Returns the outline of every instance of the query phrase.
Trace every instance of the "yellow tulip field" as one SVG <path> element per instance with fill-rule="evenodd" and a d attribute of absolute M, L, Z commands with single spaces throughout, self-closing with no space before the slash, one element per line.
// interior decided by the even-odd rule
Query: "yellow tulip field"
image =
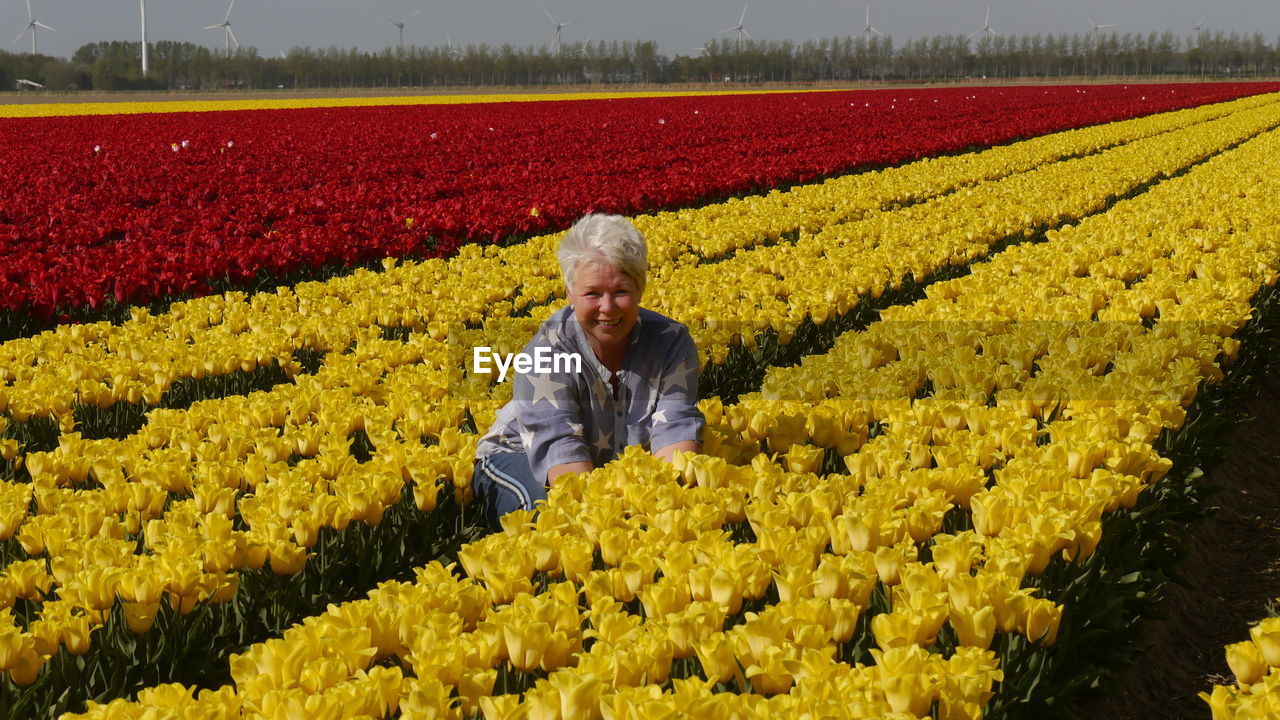
<path fill-rule="evenodd" d="M 1280 94 L 1265 94 L 1056 133 L 633 218 L 648 241 L 651 267 L 642 305 L 688 325 L 703 359 L 703 449 L 664 463 L 637 447 L 603 468 L 558 479 L 540 512 L 508 514 L 499 533 L 481 533 L 471 505 L 475 446 L 512 389 L 470 367 L 473 347 L 515 353 L 565 300 L 551 232 L 506 245 L 470 244 L 438 260 L 386 259 L 378 267 L 261 292 L 233 291 L 132 310 L 128 320 L 65 324 L 0 346 L 0 718 L 393 718 L 582 719 L 814 717 L 964 720 L 1031 716 L 1095 681 L 1105 646 L 1131 625 L 1153 583 L 1140 548 L 1158 545 L 1176 495 L 1195 485 L 1200 433 L 1241 368 L 1262 362 L 1251 331 L 1277 309 L 1280 227 Z M 1272 717 L 1280 705 L 1280 629 L 1271 618 L 1225 652 L 1239 685 L 1204 689 L 1214 718 Z"/>

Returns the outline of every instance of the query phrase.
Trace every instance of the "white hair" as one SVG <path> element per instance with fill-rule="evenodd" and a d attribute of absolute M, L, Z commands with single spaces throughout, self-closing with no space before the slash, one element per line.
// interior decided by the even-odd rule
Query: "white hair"
<path fill-rule="evenodd" d="M 643 295 L 648 267 L 646 242 L 641 234 L 628 219 L 619 215 L 588 214 L 576 221 L 563 237 L 558 248 L 557 256 L 566 288 L 572 289 L 578 270 L 587 265 L 607 263 L 632 279 L 635 283 L 639 295 Z"/>

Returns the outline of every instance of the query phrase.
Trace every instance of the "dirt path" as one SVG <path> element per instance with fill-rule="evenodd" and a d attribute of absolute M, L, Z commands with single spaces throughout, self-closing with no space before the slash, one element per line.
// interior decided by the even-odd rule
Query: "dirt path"
<path fill-rule="evenodd" d="M 1208 478 L 1208 482 L 1223 489 L 1208 500 L 1221 510 L 1195 528 L 1188 540 L 1189 555 L 1178 568 L 1190 586 L 1170 585 L 1153 618 L 1147 619 L 1146 642 L 1150 647 L 1104 696 L 1076 702 L 1072 709 L 1082 717 L 1106 720 L 1186 719 L 1208 720 L 1209 707 L 1195 696 L 1200 691 L 1209 691 L 1214 683 L 1234 682 L 1222 652 L 1226 644 L 1247 640 L 1249 625 L 1264 616 L 1268 601 L 1280 597 L 1280 363 L 1273 363 L 1258 396 L 1247 405 L 1250 420 L 1236 427 L 1226 459 Z M 1280 353 L 1280 344 L 1276 344 L 1272 357 Z"/>

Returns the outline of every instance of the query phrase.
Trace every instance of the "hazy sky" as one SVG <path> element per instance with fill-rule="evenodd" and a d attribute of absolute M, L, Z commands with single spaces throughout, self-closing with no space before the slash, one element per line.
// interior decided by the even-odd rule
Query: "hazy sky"
<path fill-rule="evenodd" d="M 424 10 L 405 25 L 405 45 L 444 45 L 447 34 L 455 45 L 478 44 L 549 45 L 554 30 L 542 10 L 543 4 L 560 22 L 574 22 L 562 30 L 562 42 L 647 39 L 657 41 L 664 55 L 691 54 L 719 30 L 736 25 L 744 7 L 739 0 L 350 0 L 237 0 L 231 15 L 232 30 L 239 42 L 269 56 L 297 45 L 355 47 L 375 51 L 397 43 L 397 29 L 377 13 L 399 20 L 420 8 Z M 1270 44 L 1280 35 L 1280 0 L 994 0 L 991 4 L 991 28 L 1000 33 L 1088 32 L 1084 11 L 1097 23 L 1116 23 L 1115 32 L 1169 30 L 1184 34 L 1205 15 L 1204 29 L 1264 34 Z M 99 40 L 136 40 L 140 37 L 139 0 L 31 0 L 35 18 L 58 32 L 39 31 L 39 50 L 50 55 L 69 57 L 80 45 Z M 813 37 L 854 34 L 864 26 L 865 0 L 754 0 L 746 13 L 745 28 L 754 38 L 803 42 Z M 952 32 L 969 33 L 983 26 L 986 0 L 881 0 L 871 3 L 871 23 L 900 42 L 914 36 Z M 222 21 L 227 9 L 227 0 L 147 0 L 150 39 L 187 41 L 220 48 L 225 40 L 222 31 L 200 29 Z M 28 20 L 25 0 L 0 0 L 0 39 L 11 52 L 30 51 L 30 36 L 11 44 Z"/>

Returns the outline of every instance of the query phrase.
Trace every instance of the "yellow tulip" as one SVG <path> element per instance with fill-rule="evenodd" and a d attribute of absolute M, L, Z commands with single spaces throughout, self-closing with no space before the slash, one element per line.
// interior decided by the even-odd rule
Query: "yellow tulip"
<path fill-rule="evenodd" d="M 704 673 L 708 679 L 717 682 L 726 683 L 741 673 L 732 645 L 724 633 L 715 633 L 694 644 L 694 648 Z"/>
<path fill-rule="evenodd" d="M 688 583 L 660 582 L 642 589 L 639 594 L 646 616 L 650 618 L 662 618 L 681 611 L 688 607 L 691 601 Z"/>
<path fill-rule="evenodd" d="M 0 610 L 0 673 L 17 666 L 23 654 L 34 654 L 34 642 L 17 627 L 13 625 L 9 608 Z"/>
<path fill-rule="evenodd" d="M 1227 645 L 1225 649 L 1225 655 L 1228 665 L 1235 677 L 1239 687 L 1247 688 L 1260 680 L 1267 671 L 1267 665 L 1260 650 L 1254 642 L 1246 641 Z"/>
<path fill-rule="evenodd" d="M 962 608 L 951 607 L 949 616 L 950 622 L 957 635 L 958 641 L 961 645 L 983 649 L 989 648 L 994 636 L 997 627 L 994 608 L 990 606 L 983 606 L 979 607 L 969 606 Z"/>
<path fill-rule="evenodd" d="M 1033 642 L 1043 645 L 1053 645 L 1056 640 L 1063 610 L 1061 606 L 1042 598 L 1031 598 L 1027 606 L 1024 633 L 1027 638 Z"/>
<path fill-rule="evenodd" d="M 159 602 L 123 602 L 122 607 L 127 624 L 131 631 L 137 634 L 143 634 L 149 631 L 154 624 L 159 606 Z"/>
<path fill-rule="evenodd" d="M 269 552 L 271 569 L 274 574 L 283 576 L 296 574 L 301 572 L 306 563 L 307 557 L 306 548 L 289 541 L 276 541 L 269 544 Z"/>
<path fill-rule="evenodd" d="M 24 650 L 18 657 L 16 662 L 8 669 L 9 677 L 17 687 L 27 687 L 34 683 L 39 675 L 47 656 L 39 654 L 33 650 Z"/>
<path fill-rule="evenodd" d="M 1197 696 L 1210 706 L 1212 720 L 1235 720 L 1240 704 L 1240 697 L 1236 692 L 1229 688 L 1219 685 L 1215 685 L 1211 694 L 1200 692 Z"/>
<path fill-rule="evenodd" d="M 774 695 L 786 693 L 790 690 L 795 680 L 787 666 L 788 656 L 781 647 L 768 647 L 761 657 L 756 658 L 756 662 L 747 667 L 744 671 L 744 675 L 751 681 L 753 691 L 766 695 Z"/>
<path fill-rule="evenodd" d="M 1267 618 L 1250 629 L 1250 636 L 1253 642 L 1258 648 L 1267 665 L 1271 667 L 1280 667 L 1280 618 Z"/>
<path fill-rule="evenodd" d="M 513 667 L 524 672 L 529 672 L 538 666 L 550 641 L 552 630 L 547 622 L 529 622 L 512 620 L 502 625 L 502 630 L 508 657 Z"/>
<path fill-rule="evenodd" d="M 876 649 L 871 650 L 878 673 L 880 687 L 889 706 L 895 712 L 903 712 L 918 716 L 926 715 L 937 693 L 937 678 L 927 668 L 930 653 L 913 645 L 883 651 Z"/>

